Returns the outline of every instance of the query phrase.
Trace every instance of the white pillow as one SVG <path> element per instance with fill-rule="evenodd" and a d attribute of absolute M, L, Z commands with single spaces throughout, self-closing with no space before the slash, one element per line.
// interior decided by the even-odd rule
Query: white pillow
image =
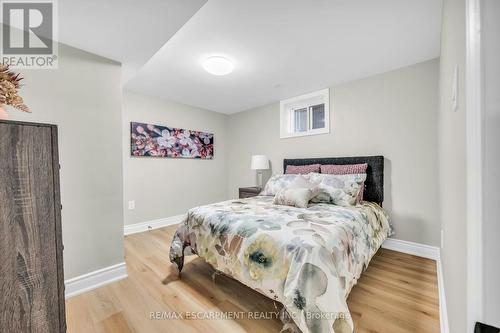
<path fill-rule="evenodd" d="M 312 188 L 318 185 L 320 181 L 312 182 L 309 179 L 309 174 L 305 175 L 299 174 L 277 174 L 279 175 L 274 175 L 269 179 L 260 195 L 265 195 L 269 196 L 271 195 L 275 195 L 279 190 L 287 188 Z"/>
<path fill-rule="evenodd" d="M 311 183 L 309 174 L 306 175 L 298 174 L 294 181 L 287 187 L 290 188 L 300 188 L 311 189 L 318 186 L 317 185 L 321 182 L 320 181 L 312 182 Z"/>
<path fill-rule="evenodd" d="M 320 190 L 318 195 L 311 200 L 314 202 L 329 202 L 341 206 L 352 206 L 356 205 L 358 196 L 364 185 L 366 178 L 366 174 L 358 174 L 340 175 L 326 174 L 312 173 L 308 175 L 310 182 L 317 183 Z"/>
<path fill-rule="evenodd" d="M 274 175 L 269 179 L 260 195 L 273 196 L 277 193 L 280 189 L 287 188 L 292 184 L 299 175 L 300 174 L 277 174 L 279 175 Z"/>

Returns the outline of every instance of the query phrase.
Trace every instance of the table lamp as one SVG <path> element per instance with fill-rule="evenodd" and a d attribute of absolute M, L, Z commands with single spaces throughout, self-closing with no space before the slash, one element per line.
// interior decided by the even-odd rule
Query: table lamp
<path fill-rule="evenodd" d="M 251 159 L 251 169 L 253 170 L 257 170 L 258 180 L 258 185 L 261 189 L 262 187 L 262 170 L 266 170 L 269 169 L 269 162 L 268 158 L 264 155 L 253 155 Z"/>

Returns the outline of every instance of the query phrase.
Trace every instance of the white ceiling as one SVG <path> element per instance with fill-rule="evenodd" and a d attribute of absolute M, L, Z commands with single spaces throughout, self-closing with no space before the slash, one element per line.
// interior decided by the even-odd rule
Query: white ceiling
<path fill-rule="evenodd" d="M 124 81 L 128 79 L 158 51 L 192 16 L 208 0 L 58 0 L 59 41 L 72 46 L 115 60 L 122 62 Z"/>
<path fill-rule="evenodd" d="M 233 113 L 344 82 L 391 70 L 437 57 L 440 53 L 441 0 L 302 0 L 209 0 L 136 74 L 126 85 L 125 89 L 168 99 L 224 113 Z M 226 76 L 214 76 L 204 71 L 199 62 L 210 55 L 225 55 L 236 63 L 234 72 Z M 143 36 L 144 40 L 158 38 L 158 29 L 151 29 Z M 139 44 L 132 47 L 143 47 Z"/>
<path fill-rule="evenodd" d="M 119 61 L 123 64 L 123 80 L 125 89 L 225 113 L 234 113 L 320 89 L 438 57 L 440 53 L 441 0 L 207 0 L 59 0 L 59 40 L 69 45 Z M 233 60 L 236 69 L 228 76 L 214 76 L 204 70 L 200 62 L 211 55 L 223 55 Z"/>

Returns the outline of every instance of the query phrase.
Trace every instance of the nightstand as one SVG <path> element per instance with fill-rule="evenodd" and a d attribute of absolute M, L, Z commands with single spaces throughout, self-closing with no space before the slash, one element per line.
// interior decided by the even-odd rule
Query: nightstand
<path fill-rule="evenodd" d="M 239 188 L 239 198 L 247 198 L 259 195 L 262 189 L 259 187 L 241 187 L 243 188 Z"/>

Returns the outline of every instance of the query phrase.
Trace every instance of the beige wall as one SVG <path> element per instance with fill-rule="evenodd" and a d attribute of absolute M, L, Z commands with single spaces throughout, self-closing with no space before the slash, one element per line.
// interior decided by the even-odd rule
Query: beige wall
<path fill-rule="evenodd" d="M 21 94 L 32 111 L 29 115 L 15 111 L 11 111 L 11 119 L 16 120 L 57 124 L 59 132 L 59 150 L 61 167 L 62 225 L 64 249 L 64 260 L 65 280 L 92 271 L 123 262 L 123 236 L 121 126 L 121 107 L 120 64 L 61 44 L 59 50 L 59 70 L 27 70 L 21 72 L 24 79 Z"/>
<path fill-rule="evenodd" d="M 441 256 L 446 293 L 450 332 L 459 333 L 466 332 L 466 324 L 467 316 L 466 307 L 467 277 L 466 208 L 466 178 L 465 95 L 465 4 L 465 0 L 443 0 L 443 16 L 440 67 L 440 106 L 438 134 L 439 132 L 440 194 L 442 228 L 444 232 L 444 245 Z M 451 99 L 453 74 L 455 66 L 459 66 L 459 111 L 453 112 Z"/>
<path fill-rule="evenodd" d="M 227 149 L 228 140 L 227 133 L 227 115 L 129 92 L 125 92 L 123 110 L 123 130 L 122 134 L 123 152 L 124 212 L 125 224 L 133 224 L 183 214 L 189 209 L 195 206 L 226 200 L 227 179 L 226 175 Z M 130 121 L 150 123 L 174 127 L 205 131 L 214 133 L 215 155 L 213 160 L 169 158 L 130 157 Z M 135 210 L 128 210 L 127 201 L 135 200 Z"/>
<path fill-rule="evenodd" d="M 440 224 L 439 219 L 437 148 L 438 85 L 439 61 L 436 59 L 330 88 L 331 117 L 331 134 L 285 139 L 279 139 L 279 104 L 277 103 L 230 115 L 228 131 L 229 145 L 228 172 L 228 195 L 236 198 L 238 187 L 256 184 L 255 173 L 250 168 L 250 157 L 254 154 L 266 154 L 270 159 L 273 173 L 282 173 L 282 158 L 292 158 L 373 155 L 380 154 L 386 157 L 385 206 L 391 215 L 396 233 L 395 238 L 432 245 L 439 245 Z"/>

